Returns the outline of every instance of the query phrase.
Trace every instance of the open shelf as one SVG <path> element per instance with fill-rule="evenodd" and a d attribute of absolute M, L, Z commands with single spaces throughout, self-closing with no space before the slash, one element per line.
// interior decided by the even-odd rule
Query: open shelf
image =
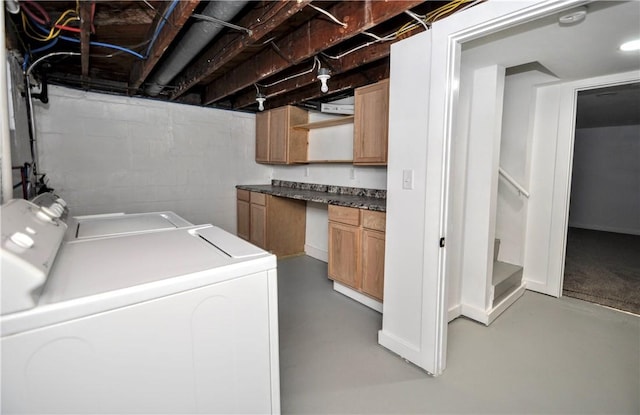
<path fill-rule="evenodd" d="M 303 124 L 294 125 L 292 128 L 297 129 L 309 130 L 313 129 L 322 128 L 352 123 L 354 119 L 354 116 L 347 116 L 343 117 L 321 121 Z"/>

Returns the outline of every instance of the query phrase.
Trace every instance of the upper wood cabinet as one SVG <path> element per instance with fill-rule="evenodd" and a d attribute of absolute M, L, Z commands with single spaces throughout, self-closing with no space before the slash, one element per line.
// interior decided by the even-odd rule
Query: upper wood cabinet
<path fill-rule="evenodd" d="M 387 165 L 389 103 L 389 79 L 377 83 L 356 89 L 355 94 L 354 143 L 354 157 L 353 164 L 364 165 Z"/>
<path fill-rule="evenodd" d="M 295 125 L 308 123 L 308 114 L 306 110 L 291 106 L 284 106 L 256 114 L 256 162 L 271 164 L 284 164 L 303 163 L 307 161 L 308 132 L 304 130 L 291 128 Z"/>

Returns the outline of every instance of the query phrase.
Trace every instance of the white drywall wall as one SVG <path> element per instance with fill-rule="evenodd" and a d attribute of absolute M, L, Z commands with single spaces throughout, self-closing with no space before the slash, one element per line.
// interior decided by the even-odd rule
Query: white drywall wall
<path fill-rule="evenodd" d="M 136 212 L 172 210 L 194 223 L 213 223 L 234 233 L 236 228 L 236 183 L 269 183 L 270 167 L 255 163 L 255 117 L 251 114 L 86 92 L 52 86 L 49 90 L 50 102 L 46 105 L 36 102 L 35 106 L 41 169 L 50 180 L 50 184 L 69 204 L 72 212 L 79 215 L 113 212 Z"/>
<path fill-rule="evenodd" d="M 577 129 L 575 135 L 570 208 L 569 215 L 569 226 L 589 229 L 640 235 L 640 125 L 635 125 Z"/>
<path fill-rule="evenodd" d="M 505 81 L 504 110 L 502 116 L 502 132 L 500 148 L 500 166 L 527 190 L 529 187 L 529 175 L 531 152 L 533 121 L 535 105 L 535 85 L 551 82 L 558 79 L 541 71 L 534 64 L 529 67 L 510 74 L 508 70 Z M 526 198 L 518 193 L 518 190 L 501 177 L 499 181 L 496 220 L 496 238 L 500 239 L 499 260 L 519 265 L 523 265 L 523 260 L 527 207 L 528 203 Z"/>

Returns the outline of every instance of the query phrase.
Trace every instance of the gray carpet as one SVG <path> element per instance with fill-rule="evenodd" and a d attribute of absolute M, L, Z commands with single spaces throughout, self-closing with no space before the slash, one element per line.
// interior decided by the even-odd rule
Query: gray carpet
<path fill-rule="evenodd" d="M 640 236 L 597 231 L 574 228 L 569 228 L 568 234 L 563 291 L 563 295 L 588 301 L 637 314 L 640 314 Z"/>

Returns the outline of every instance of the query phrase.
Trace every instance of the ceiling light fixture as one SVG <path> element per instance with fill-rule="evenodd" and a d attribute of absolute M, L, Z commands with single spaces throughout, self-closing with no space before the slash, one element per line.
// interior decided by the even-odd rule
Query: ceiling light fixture
<path fill-rule="evenodd" d="M 330 80 L 331 74 L 330 76 L 330 71 L 328 68 L 324 68 L 320 67 L 318 70 L 317 80 L 318 78 L 321 82 L 321 90 L 323 93 L 327 93 L 329 88 L 328 87 L 327 82 L 329 78 Z"/>
<path fill-rule="evenodd" d="M 587 8 L 583 6 L 572 10 L 567 13 L 560 15 L 558 19 L 559 23 L 563 25 L 572 25 L 580 22 L 584 20 L 587 14 Z"/>
<path fill-rule="evenodd" d="M 636 51 L 640 50 L 640 39 L 636 39 L 628 42 L 623 43 L 619 48 L 622 51 L 628 52 L 631 51 Z"/>
<path fill-rule="evenodd" d="M 263 94 L 258 92 L 256 95 L 256 100 L 258 104 L 258 109 L 259 111 L 263 111 L 264 109 L 264 103 L 266 100 L 266 96 Z"/>

